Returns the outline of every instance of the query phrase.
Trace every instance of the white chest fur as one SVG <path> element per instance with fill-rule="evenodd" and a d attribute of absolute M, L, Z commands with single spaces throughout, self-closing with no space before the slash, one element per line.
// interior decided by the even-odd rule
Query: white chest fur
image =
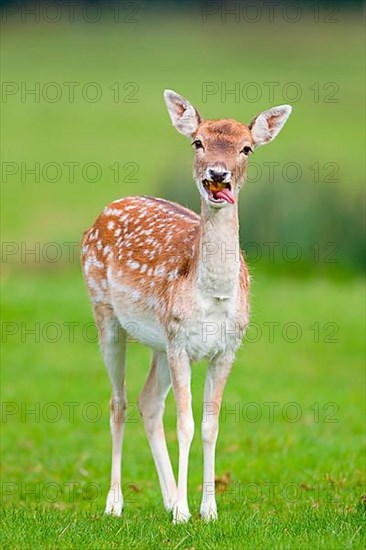
<path fill-rule="evenodd" d="M 217 354 L 235 350 L 240 343 L 241 338 L 238 324 L 236 320 L 236 303 L 235 296 L 234 294 L 224 299 L 216 297 L 199 295 L 197 302 L 197 307 L 194 318 L 185 331 L 185 340 L 184 344 L 190 358 L 196 361 L 205 358 L 211 358 Z"/>

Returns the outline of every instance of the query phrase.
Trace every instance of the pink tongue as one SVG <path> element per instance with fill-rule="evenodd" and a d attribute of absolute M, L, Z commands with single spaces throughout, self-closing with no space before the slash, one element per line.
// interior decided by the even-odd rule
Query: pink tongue
<path fill-rule="evenodd" d="M 235 200 L 233 193 L 228 189 L 224 189 L 219 191 L 214 194 L 215 199 L 223 199 L 232 204 L 234 204 Z"/>

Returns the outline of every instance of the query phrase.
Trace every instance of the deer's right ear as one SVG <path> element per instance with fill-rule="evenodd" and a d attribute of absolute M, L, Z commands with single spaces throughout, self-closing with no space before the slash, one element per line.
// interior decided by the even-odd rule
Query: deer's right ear
<path fill-rule="evenodd" d="M 202 119 L 196 109 L 183 97 L 171 90 L 164 90 L 164 97 L 172 123 L 179 132 L 188 137 L 191 137 L 197 129 Z"/>

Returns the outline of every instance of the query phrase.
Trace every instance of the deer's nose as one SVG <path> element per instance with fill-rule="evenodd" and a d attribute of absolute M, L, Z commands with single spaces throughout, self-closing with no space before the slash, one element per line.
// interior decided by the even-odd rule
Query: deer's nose
<path fill-rule="evenodd" d="M 229 172 L 224 170 L 218 171 L 214 169 L 209 169 L 208 171 L 208 175 L 210 180 L 216 183 L 220 183 L 225 182 L 225 181 L 229 175 Z"/>

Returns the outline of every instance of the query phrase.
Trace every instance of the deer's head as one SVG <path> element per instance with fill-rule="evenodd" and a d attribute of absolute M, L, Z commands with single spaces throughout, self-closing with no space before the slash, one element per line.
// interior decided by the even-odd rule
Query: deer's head
<path fill-rule="evenodd" d="M 291 113 L 292 108 L 288 104 L 275 107 L 261 113 L 248 125 L 236 121 L 232 119 L 203 120 L 196 109 L 184 98 L 171 90 L 165 90 L 164 96 L 173 125 L 181 133 L 190 138 L 195 151 L 194 168 L 194 177 L 201 196 L 208 206 L 215 208 L 221 208 L 229 204 L 234 204 L 237 200 L 241 185 L 244 180 L 249 155 L 259 146 L 272 141 L 279 133 Z"/>

